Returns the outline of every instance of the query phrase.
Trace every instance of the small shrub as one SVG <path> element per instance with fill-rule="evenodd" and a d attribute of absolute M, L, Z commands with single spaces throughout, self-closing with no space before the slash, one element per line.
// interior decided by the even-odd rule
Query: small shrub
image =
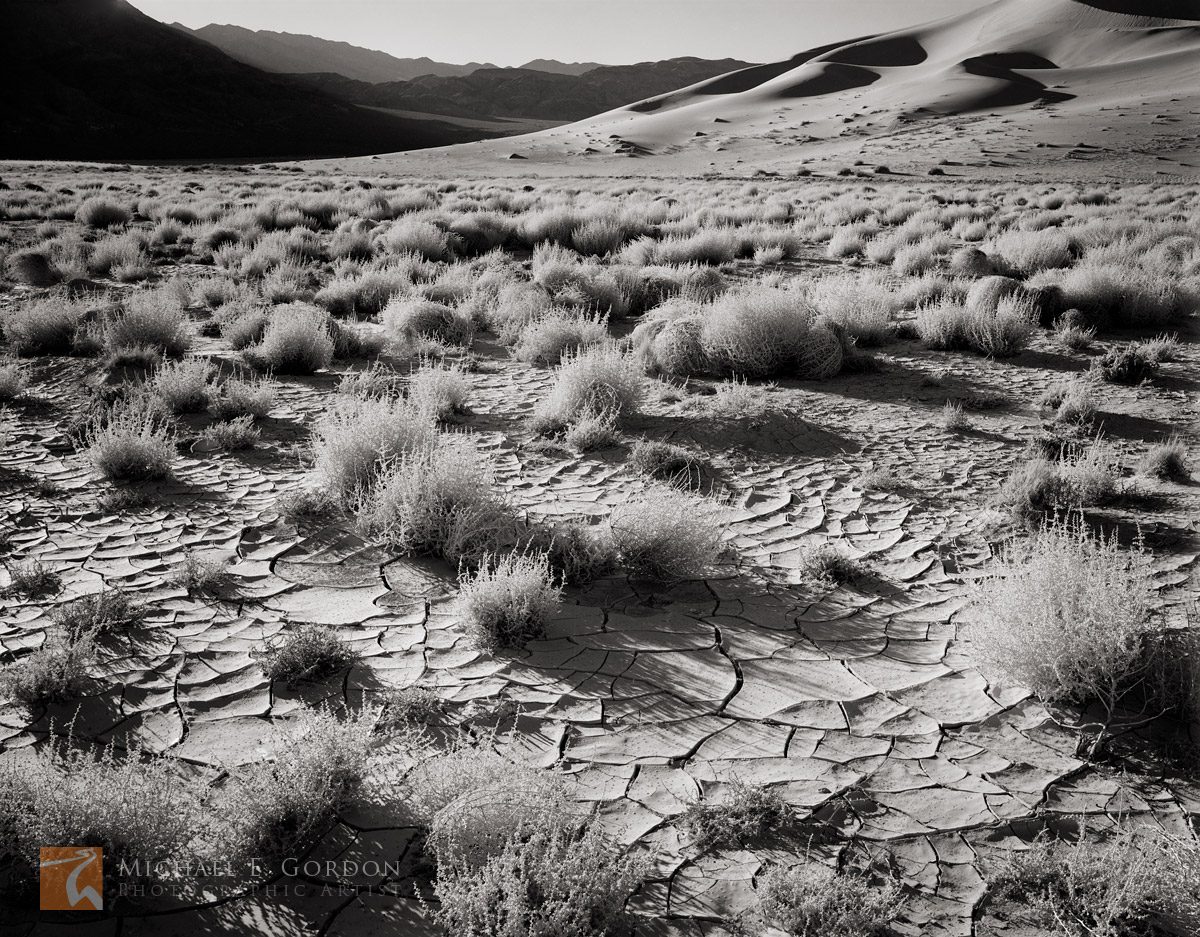
<path fill-rule="evenodd" d="M 717 298 L 705 311 L 700 338 L 706 357 L 719 371 L 747 377 L 761 377 L 777 373 L 790 365 L 809 334 L 815 311 L 801 295 L 776 289 L 756 288 L 751 290 L 728 292 Z"/>
<path fill-rule="evenodd" d="M 93 419 L 84 429 L 84 443 L 88 456 L 105 477 L 116 480 L 137 481 L 167 478 L 176 454 L 174 439 L 156 406 L 143 397 L 114 405 L 107 415 Z"/>
<path fill-rule="evenodd" d="M 192 334 L 186 315 L 176 299 L 165 290 L 142 290 L 130 295 L 121 311 L 107 322 L 104 331 L 104 346 L 110 351 L 123 348 L 142 347 L 155 348 L 165 355 L 176 358 L 182 356 L 191 346 Z"/>
<path fill-rule="evenodd" d="M 354 713 L 342 721 L 327 710 L 302 710 L 295 728 L 271 762 L 258 762 L 239 771 L 228 786 L 221 807 L 233 840 L 232 855 L 244 858 L 261 857 L 272 859 L 297 854 L 319 837 L 341 809 L 350 804 L 364 782 L 378 710 L 371 709 Z"/>
<path fill-rule="evenodd" d="M 80 204 L 75 214 L 76 221 L 94 228 L 107 228 L 112 226 L 128 224 L 131 220 L 132 216 L 129 210 L 123 206 L 103 197 L 93 197 L 85 200 Z"/>
<path fill-rule="evenodd" d="M 1182 346 L 1178 339 L 1177 335 L 1169 335 L 1164 333 L 1157 336 L 1153 339 L 1140 342 L 1139 346 L 1145 356 L 1156 364 L 1177 360 L 1181 353 Z"/>
<path fill-rule="evenodd" d="M 940 415 L 940 423 L 943 429 L 949 432 L 960 432 L 970 429 L 972 424 L 965 412 L 961 402 L 947 400 L 944 405 Z"/>
<path fill-rule="evenodd" d="M 163 365 L 153 377 L 149 389 L 166 410 L 174 414 L 192 413 L 202 411 L 208 406 L 211 389 L 210 379 L 213 370 L 207 359 L 191 358 Z"/>
<path fill-rule="evenodd" d="M 125 592 L 119 589 L 109 588 L 97 593 L 76 599 L 57 608 L 52 615 L 52 619 L 73 641 L 88 637 L 98 637 L 115 633 L 122 633 L 142 622 L 149 610 L 148 606 L 135 601 Z"/>
<path fill-rule="evenodd" d="M 332 628 L 323 625 L 309 624 L 298 626 L 281 636 L 268 642 L 254 654 L 267 677 L 273 681 L 284 681 L 289 685 L 321 681 L 345 668 L 357 659 L 357 655 L 338 635 Z"/>
<path fill-rule="evenodd" d="M 659 440 L 639 439 L 630 450 L 629 465 L 633 470 L 641 474 L 686 487 L 694 487 L 699 484 L 701 472 L 705 462 L 683 447 Z"/>
<path fill-rule="evenodd" d="M 1000 300 L 995 313 L 990 315 L 980 312 L 972 313 L 968 321 L 967 339 L 971 348 L 983 354 L 993 357 L 1007 357 L 1017 354 L 1027 346 L 1036 329 L 1038 318 L 1036 310 L 1028 300 L 1016 297 L 1007 297 Z"/>
<path fill-rule="evenodd" d="M 1047 389 L 1038 399 L 1039 408 L 1054 410 L 1054 422 L 1059 424 L 1081 426 L 1090 425 L 1095 419 L 1098 409 L 1098 403 L 1093 382 L 1086 380 L 1061 381 Z"/>
<path fill-rule="evenodd" d="M 724 550 L 723 526 L 718 508 L 710 503 L 670 487 L 660 486 L 646 491 L 615 507 L 610 517 L 613 539 L 623 563 L 636 575 L 661 581 L 700 577 L 718 561 Z"/>
<path fill-rule="evenodd" d="M 808 861 L 789 869 L 779 866 L 769 868 L 759 879 L 757 890 L 759 905 L 754 916 L 764 924 L 774 927 L 793 937 L 884 937 L 899 909 L 899 888 L 893 883 L 872 886 L 864 876 L 851 872 L 838 872 L 824 865 Z"/>
<path fill-rule="evenodd" d="M 1063 317 L 1059 319 L 1054 328 L 1054 340 L 1062 348 L 1069 351 L 1085 351 L 1090 347 L 1096 336 L 1096 328 L 1071 323 L 1067 318 Z"/>
<path fill-rule="evenodd" d="M 563 438 L 564 442 L 573 449 L 582 453 L 602 450 L 615 446 L 619 440 L 619 432 L 617 428 L 615 416 L 610 412 L 587 413 L 577 419 L 567 430 Z"/>
<path fill-rule="evenodd" d="M 276 501 L 276 507 L 282 516 L 294 522 L 322 518 L 333 512 L 336 507 L 334 500 L 325 489 L 304 488 L 285 492 Z"/>
<path fill-rule="evenodd" d="M 573 522 L 549 528 L 537 528 L 527 540 L 526 548 L 544 553 L 552 571 L 564 584 L 583 584 L 614 572 L 619 567 L 620 558 L 610 526 L 601 524 L 595 525 Z"/>
<path fill-rule="evenodd" d="M 311 374 L 328 366 L 334 357 L 334 343 L 326 326 L 326 313 L 316 308 L 299 302 L 276 308 L 269 319 L 260 344 L 253 348 L 252 358 L 263 363 L 277 373 L 300 375 Z"/>
<path fill-rule="evenodd" d="M 554 583 L 546 557 L 527 554 L 509 554 L 500 558 L 489 558 L 482 563 L 477 571 L 462 583 L 458 601 L 465 621 L 467 632 L 478 646 L 493 652 L 502 648 L 522 648 L 528 641 L 544 637 L 547 622 L 557 609 L 560 602 L 561 587 Z"/>
<path fill-rule="evenodd" d="M 27 385 L 27 376 L 24 368 L 15 361 L 0 359 L 0 402 L 13 400 L 21 396 Z"/>
<path fill-rule="evenodd" d="M 456 565 L 474 568 L 487 556 L 517 541 L 516 517 L 507 501 L 493 488 L 490 468 L 468 439 L 440 437 L 432 444 L 396 458 L 384 472 L 373 495 L 360 503 L 359 520 L 364 529 L 394 548 L 410 553 L 439 555 Z"/>
<path fill-rule="evenodd" d="M 206 559 L 189 551 L 173 571 L 170 578 L 173 583 L 187 590 L 190 595 L 213 595 L 218 593 L 229 585 L 232 578 L 219 561 Z"/>
<path fill-rule="evenodd" d="M 452 345 L 466 345 L 470 343 L 475 327 L 466 313 L 439 303 L 418 299 L 397 297 L 389 302 L 383 313 L 384 329 L 394 338 L 411 343 L 421 338 L 432 339 Z"/>
<path fill-rule="evenodd" d="M 833 588 L 860 578 L 866 573 L 865 567 L 859 562 L 846 555 L 831 544 L 823 543 L 806 547 L 802 551 L 798 570 L 804 578 L 819 587 Z"/>
<path fill-rule="evenodd" d="M 555 382 L 548 396 L 536 405 L 532 418 L 536 431 L 544 431 L 548 428 L 564 428 L 588 414 L 611 413 L 616 418 L 637 412 L 645 395 L 645 380 L 634 358 L 623 353 L 613 345 L 601 345 L 565 357 L 557 371 Z"/>
<path fill-rule="evenodd" d="M 1090 369 L 1101 376 L 1105 382 L 1131 385 L 1138 384 L 1150 379 L 1157 373 L 1158 366 L 1155 360 L 1139 345 L 1132 343 L 1123 348 L 1110 351 L 1101 358 L 1092 361 Z"/>
<path fill-rule="evenodd" d="M 76 698 L 85 692 L 91 681 L 86 673 L 96 656 L 95 640 L 87 633 L 76 637 L 61 629 L 48 629 L 42 645 L 0 670 L 0 689 L 7 696 L 28 707 L 41 707 L 51 703 L 60 703 Z M 0 843 L 4 842 L 3 827 L 0 827 Z M 0 811 L 5 807 L 0 793 Z"/>
<path fill-rule="evenodd" d="M 57 594 L 62 588 L 62 579 L 60 574 L 35 559 L 26 563 L 12 565 L 8 567 L 10 583 L 6 592 L 30 600 L 37 600 Z"/>
<path fill-rule="evenodd" d="M 433 444 L 435 432 L 430 413 L 421 411 L 407 401 L 376 398 L 338 397 L 330 408 L 316 420 L 311 443 L 315 473 L 321 484 L 337 497 L 343 499 L 373 487 L 387 465 L 423 450 Z"/>
<path fill-rule="evenodd" d="M 222 420 L 234 420 L 244 417 L 249 417 L 257 420 L 267 417 L 274 404 L 276 395 L 275 384 L 264 379 L 250 381 L 234 378 L 225 381 L 218 386 L 216 393 L 211 396 L 210 409 L 214 416 Z"/>
<path fill-rule="evenodd" d="M 523 328 L 512 352 L 519 360 L 531 363 L 549 364 L 558 362 L 566 355 L 574 355 L 582 349 L 602 343 L 609 337 L 605 317 L 591 315 L 578 311 L 554 310 L 547 314 L 534 319 Z"/>
<path fill-rule="evenodd" d="M 3 332 L 13 351 L 22 356 L 66 355 L 74 353 L 76 336 L 86 310 L 81 304 L 71 302 L 64 297 L 52 295 L 5 311 L 2 316 Z"/>
<path fill-rule="evenodd" d="M 698 801 L 690 805 L 677 822 L 689 835 L 693 846 L 702 851 L 710 847 L 725 847 L 740 848 L 785 823 L 790 814 L 787 804 L 777 793 L 765 788 L 751 786 L 734 779 L 719 802 Z"/>
<path fill-rule="evenodd" d="M 470 393 L 470 385 L 462 369 L 425 365 L 410 377 L 407 388 L 407 399 L 418 412 L 435 421 L 448 421 L 467 412 L 467 403 Z"/>
<path fill-rule="evenodd" d="M 220 451 L 232 451 L 252 449 L 261 440 L 262 432 L 254 423 L 253 416 L 246 415 L 218 423 L 208 427 L 197 437 L 201 443 L 209 445 Z"/>
<path fill-rule="evenodd" d="M 1138 465 L 1138 472 L 1145 476 L 1163 479 L 1185 480 L 1190 478 L 1191 470 L 1186 443 L 1179 437 L 1172 437 L 1165 442 L 1157 444 L 1148 449 Z"/>

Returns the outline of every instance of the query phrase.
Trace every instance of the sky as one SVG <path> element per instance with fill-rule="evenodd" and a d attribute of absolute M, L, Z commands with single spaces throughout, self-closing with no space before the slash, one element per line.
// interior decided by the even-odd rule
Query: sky
<path fill-rule="evenodd" d="M 688 55 L 762 62 L 784 60 L 805 49 L 936 19 L 980 6 L 984 0 L 130 0 L 131 4 L 153 18 L 194 28 L 214 23 L 313 35 L 390 53 L 398 57 L 427 57 L 447 63 L 486 62 L 513 67 L 536 58 L 623 64 Z"/>

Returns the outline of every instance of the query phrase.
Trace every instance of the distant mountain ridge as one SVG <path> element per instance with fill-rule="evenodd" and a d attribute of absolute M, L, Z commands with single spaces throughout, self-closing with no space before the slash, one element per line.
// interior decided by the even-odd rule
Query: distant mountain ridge
<path fill-rule="evenodd" d="M 406 80 L 425 75 L 449 76 L 466 75 L 480 68 L 496 68 L 494 64 L 472 62 L 462 65 L 438 62 L 426 57 L 398 58 L 386 53 L 341 42 L 301 34 L 247 29 L 239 26 L 210 24 L 195 30 L 174 22 L 172 28 L 208 42 L 238 61 L 271 73 L 334 72 L 359 81 L 376 82 Z"/>
<path fill-rule="evenodd" d="M 524 69 L 481 68 L 469 75 L 443 77 L 427 75 L 408 81 L 376 83 L 357 82 L 334 73 L 296 75 L 322 89 L 366 106 L 472 118 L 530 118 L 571 122 L 747 67 L 749 63 L 734 59 L 712 60 L 684 57 L 626 66 L 600 66 L 577 76 Z"/>

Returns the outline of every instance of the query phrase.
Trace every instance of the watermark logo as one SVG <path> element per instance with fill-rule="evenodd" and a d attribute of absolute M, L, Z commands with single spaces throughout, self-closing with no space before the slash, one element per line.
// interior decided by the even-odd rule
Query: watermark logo
<path fill-rule="evenodd" d="M 40 847 L 40 910 L 66 911 L 73 910 L 103 910 L 103 850 L 99 847 Z"/>

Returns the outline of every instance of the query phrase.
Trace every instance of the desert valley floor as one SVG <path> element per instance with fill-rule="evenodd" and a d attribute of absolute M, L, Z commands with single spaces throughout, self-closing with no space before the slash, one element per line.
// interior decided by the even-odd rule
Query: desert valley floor
<path fill-rule="evenodd" d="M 1101 840 L 1119 828 L 1185 841 L 1199 825 L 1200 672 L 1192 675 L 1192 708 L 1143 719 L 1157 704 L 1127 686 L 1098 746 L 1102 709 L 1040 699 L 1002 668 L 983 665 L 972 642 L 976 608 L 1009 541 L 1026 542 L 1056 515 L 1111 535 L 1142 564 L 1157 635 L 1195 633 L 1198 486 L 1185 473 L 1156 477 L 1142 460 L 1154 445 L 1196 446 L 1200 361 L 1193 319 L 1200 290 L 1200 190 L 1193 186 L 890 180 L 861 170 L 805 177 L 462 179 L 390 175 L 359 162 L 351 175 L 336 167 L 147 168 L 5 164 L 0 201 L 6 400 L 0 406 L 0 635 L 8 698 L 0 707 L 5 804 L 36 804 L 50 830 L 88 799 L 107 817 L 186 816 L 190 827 L 160 834 L 156 856 L 228 856 L 277 800 L 312 780 L 296 763 L 318 750 L 358 766 L 286 843 L 301 867 L 232 885 L 169 874 L 103 914 L 37 914 L 19 889 L 22 855 L 6 866 L 5 934 L 441 934 L 426 836 L 434 816 L 488 825 L 561 802 L 640 871 L 627 906 L 639 934 L 717 937 L 756 926 L 757 890 L 767 869 L 813 863 L 897 888 L 897 934 L 1060 934 L 991 894 L 997 868 L 1047 831 Z M 409 419 L 428 400 L 425 446 L 454 446 L 463 476 L 521 531 L 617 530 L 616 564 L 567 584 L 540 637 L 494 650 L 466 627 L 457 556 L 436 544 L 413 548 L 364 522 L 410 463 L 369 434 L 372 419 Z M 746 366 L 729 328 L 692 370 L 669 357 L 662 335 L 715 335 L 722 314 L 771 346 L 785 306 L 819 360 Z M 680 554 L 715 530 L 720 542 L 700 569 L 629 566 L 630 504 L 677 512 L 661 537 Z M 167 439 L 170 464 L 156 477 L 123 481 L 97 448 L 138 412 L 137 436 Z M 700 836 L 696 808 L 730 801 L 769 791 L 776 819 L 746 834 Z M 603 405 L 547 416 L 571 368 L 589 356 L 621 375 Z M 293 633 L 320 634 L 343 654 L 324 673 L 267 676 Z M 83 599 L 118 594 L 137 607 L 127 623 L 79 636 L 62 614 Z M 332 349 L 306 375 L 273 358 L 273 331 L 295 327 Z M 57 652 L 73 671 L 39 697 L 27 673 Z M 1059 482 L 1023 502 L 1012 481 L 1034 461 Z M 376 445 L 350 485 L 336 450 Z M 1195 918 L 1155 923 L 1160 933 L 1195 934 Z M 1001 343 L 981 345 L 986 323 L 1007 316 Z M 1146 368 L 1121 383 L 1122 353 Z M 20 778 L 42 778 L 43 794 L 22 793 Z"/>

